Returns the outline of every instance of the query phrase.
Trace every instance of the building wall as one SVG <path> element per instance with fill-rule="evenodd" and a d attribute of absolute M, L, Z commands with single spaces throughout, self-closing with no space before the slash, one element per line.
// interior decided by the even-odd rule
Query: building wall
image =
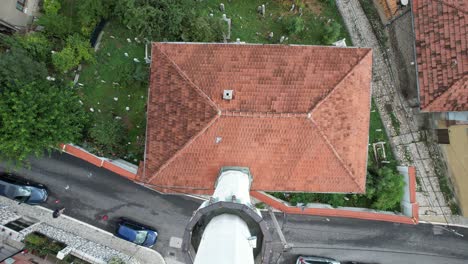
<path fill-rule="evenodd" d="M 26 4 L 24 12 L 20 11 L 16 8 L 17 0 L 0 0 L 0 19 L 12 25 L 20 28 L 25 27 L 32 22 L 32 16 L 37 14 L 39 2 L 39 0 L 26 0 Z"/>

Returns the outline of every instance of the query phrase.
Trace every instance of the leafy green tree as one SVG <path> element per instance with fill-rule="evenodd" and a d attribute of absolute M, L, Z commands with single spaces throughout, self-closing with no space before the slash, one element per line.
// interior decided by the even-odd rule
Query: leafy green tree
<path fill-rule="evenodd" d="M 33 56 L 36 60 L 46 62 L 52 48 L 50 43 L 46 36 L 40 33 L 32 33 L 25 35 L 17 35 L 16 37 L 20 45 L 24 49 Z"/>
<path fill-rule="evenodd" d="M 90 35 L 95 25 L 104 17 L 108 16 L 109 9 L 107 5 L 109 3 L 102 0 L 81 0 L 77 2 L 77 17 L 79 22 L 81 26 L 81 32 L 86 36 Z"/>
<path fill-rule="evenodd" d="M 56 15 L 60 9 L 61 8 L 61 4 L 60 4 L 59 0 L 44 0 L 43 5 L 43 7 L 45 14 Z"/>
<path fill-rule="evenodd" d="M 222 20 L 218 18 L 207 17 L 197 15 L 192 11 L 189 16 L 184 21 L 181 36 L 181 40 L 189 42 L 217 42 L 223 40 L 223 35 L 224 29 Z"/>
<path fill-rule="evenodd" d="M 83 125 L 86 121 L 86 116 L 80 104 L 77 96 L 73 90 L 60 88 L 56 85 L 45 80 L 38 80 L 28 83 L 17 81 L 7 83 L 0 93 L 0 157 L 5 160 L 23 162 L 28 156 L 33 155 L 39 156 L 43 154 L 44 150 L 50 151 L 60 143 L 67 142 L 72 142 L 80 138 L 81 132 Z"/>
<path fill-rule="evenodd" d="M 180 40 L 183 27 L 183 21 L 186 20 L 190 12 L 183 11 L 192 4 L 191 1 L 185 0 L 117 0 L 114 11 L 114 15 L 125 25 L 136 32 L 140 37 L 149 37 L 155 39 Z"/>
<path fill-rule="evenodd" d="M 59 14 L 45 14 L 39 17 L 38 24 L 44 27 L 45 34 L 49 37 L 64 40 L 70 35 L 78 31 L 76 27 L 76 23 L 73 22 L 72 18 Z"/>
<path fill-rule="evenodd" d="M 79 65 L 80 61 L 78 57 L 76 57 L 75 52 L 72 47 L 66 47 L 61 51 L 54 54 L 53 54 L 52 58 L 52 62 L 54 66 L 58 71 L 63 72 L 67 71 Z"/>
<path fill-rule="evenodd" d="M 75 34 L 68 37 L 65 48 L 61 51 L 53 54 L 52 59 L 53 64 L 58 71 L 62 72 L 67 71 L 79 65 L 80 61 L 91 62 L 91 63 L 95 61 L 94 53 L 91 48 L 90 43 L 79 35 Z"/>
<path fill-rule="evenodd" d="M 331 22 L 326 23 L 324 27 L 324 30 L 322 40 L 324 44 L 330 44 L 338 40 L 339 37 L 341 33 L 341 26 L 338 22 L 334 21 L 329 21 Z"/>
<path fill-rule="evenodd" d="M 43 62 L 39 62 L 33 59 L 33 57 L 25 50 L 20 47 L 18 43 L 10 38 L 3 38 L 0 42 L 8 47 L 8 51 L 0 53 L 0 92 L 2 92 L 6 85 L 12 83 L 17 80 L 21 80 L 27 83 L 37 80 L 45 80 L 47 75 L 47 67 Z M 6 43 L 7 41 L 13 41 L 7 44 Z"/>
<path fill-rule="evenodd" d="M 126 133 L 123 123 L 120 119 L 116 119 L 109 116 L 101 116 L 96 119 L 94 125 L 89 130 L 89 137 L 93 140 L 96 147 L 99 155 L 108 156 L 117 156 L 123 153 L 125 149 L 124 141 Z"/>
<path fill-rule="evenodd" d="M 369 185 L 369 192 L 373 194 L 373 201 L 371 207 L 375 209 L 382 210 L 392 210 L 397 209 L 403 196 L 404 190 L 403 188 L 405 185 L 402 175 L 388 167 L 384 167 L 378 170 L 377 174 L 370 178 L 372 182 Z"/>
<path fill-rule="evenodd" d="M 290 17 L 290 18 L 286 20 L 286 27 L 287 31 L 291 34 L 298 34 L 305 30 L 305 24 L 303 18 L 299 16 L 293 16 L 295 17 Z"/>

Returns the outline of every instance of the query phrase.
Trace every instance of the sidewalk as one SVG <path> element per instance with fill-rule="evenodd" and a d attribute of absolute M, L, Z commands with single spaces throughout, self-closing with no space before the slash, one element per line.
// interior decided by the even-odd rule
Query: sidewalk
<path fill-rule="evenodd" d="M 416 195 L 419 206 L 419 214 L 421 220 L 456 223 L 460 222 L 457 217 L 452 218 L 452 214 L 441 192 L 434 166 L 433 155 L 436 146 L 432 146 L 425 136 L 425 132 L 418 127 L 418 118 L 400 93 L 394 78 L 391 73 L 390 64 L 386 59 L 373 32 L 370 24 L 360 5 L 358 0 L 341 0 L 336 3 L 351 36 L 354 46 L 372 48 L 374 61 L 373 66 L 373 76 L 372 87 L 373 96 L 378 108 L 397 159 L 400 164 L 416 166 L 419 189 Z M 399 129 L 394 128 L 389 112 L 393 112 L 399 123 Z"/>
<path fill-rule="evenodd" d="M 9 222 L 22 218 L 32 220 L 36 223 L 19 232 L 10 236 L 16 240 L 21 240 L 28 234 L 32 232 L 37 231 L 66 244 L 68 248 L 72 250 L 74 254 L 97 263 L 105 263 L 113 256 L 118 256 L 127 263 L 145 263 L 164 264 L 165 262 L 162 256 L 157 252 L 151 249 L 139 246 L 116 237 L 112 234 L 67 216 L 63 215 L 55 219 L 52 216 L 52 211 L 48 209 L 38 206 L 32 206 L 25 204 L 20 205 L 14 201 L 0 196 L 0 225 L 4 225 Z"/>

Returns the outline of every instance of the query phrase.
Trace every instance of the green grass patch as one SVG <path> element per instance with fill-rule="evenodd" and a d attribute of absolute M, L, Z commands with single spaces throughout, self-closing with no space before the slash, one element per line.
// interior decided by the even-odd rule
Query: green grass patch
<path fill-rule="evenodd" d="M 374 151 L 372 145 L 374 143 L 381 142 L 385 142 L 385 155 L 390 163 L 386 164 L 388 166 L 396 170 L 397 162 L 393 154 L 390 143 L 389 144 L 389 139 L 382 121 L 379 111 L 376 106 L 375 102 L 372 99 L 371 107 L 370 120 L 369 141 L 369 145 L 368 152 L 369 150 L 368 162 L 368 166 L 371 167 L 377 166 L 381 166 L 383 164 L 377 164 L 374 158 Z"/>
<path fill-rule="evenodd" d="M 248 43 L 279 43 L 282 35 L 289 38 L 285 43 L 296 44 L 321 45 L 325 45 L 323 37 L 327 23 L 337 22 L 339 26 L 335 41 L 343 38 L 347 39 L 348 44 L 351 44 L 349 35 L 345 27 L 334 1 L 309 1 L 309 4 L 305 4 L 301 1 L 296 1 L 296 8 L 294 12 L 289 12 L 292 3 L 289 1 L 279 1 L 269 0 L 263 1 L 253 0 L 241 0 L 228 2 L 220 0 L 206 0 L 208 1 L 197 2 L 196 7 L 200 15 L 206 15 L 213 14 L 214 17 L 222 17 L 223 12 L 220 11 L 219 4 L 224 3 L 226 16 L 232 19 L 231 37 L 231 41 L 235 41 L 237 38 Z M 301 5 L 303 9 L 301 18 L 304 23 L 304 30 L 296 33 L 289 32 L 288 27 L 289 21 L 295 17 L 299 17 L 298 9 Z M 265 17 L 257 12 L 257 8 L 265 3 L 266 8 Z M 275 33 L 271 39 L 268 36 L 271 32 Z"/>
<path fill-rule="evenodd" d="M 128 146 L 124 149 L 123 153 L 119 153 L 122 158 L 135 163 L 142 159 L 144 147 L 145 125 L 146 120 L 145 111 L 145 107 L 147 100 L 147 91 L 148 87 L 147 78 L 149 67 L 144 61 L 145 47 L 143 43 L 137 43 L 134 39 L 132 32 L 119 24 L 110 22 L 104 29 L 104 33 L 100 47 L 96 55 L 97 59 L 97 63 L 83 66 L 79 81 L 83 86 L 77 85 L 86 109 L 92 108 L 95 110 L 91 114 L 94 122 L 99 116 L 105 116 L 111 118 L 121 118 L 127 131 L 127 139 L 124 143 Z M 133 58 L 137 58 L 140 62 L 134 62 Z M 127 42 L 127 38 L 132 39 L 131 43 Z M 123 54 L 128 53 L 128 57 Z M 129 110 L 125 110 L 128 106 Z"/>
<path fill-rule="evenodd" d="M 393 113 L 395 112 L 390 112 L 389 114 L 393 128 L 395 129 L 395 132 L 398 136 L 400 133 L 400 123 L 395 114 Z"/>

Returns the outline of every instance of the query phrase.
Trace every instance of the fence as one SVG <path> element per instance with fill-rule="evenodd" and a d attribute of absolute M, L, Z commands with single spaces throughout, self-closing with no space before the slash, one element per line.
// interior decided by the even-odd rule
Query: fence
<path fill-rule="evenodd" d="M 130 180 L 135 180 L 137 171 L 137 166 L 129 163 L 122 160 L 113 160 L 101 157 L 95 155 L 90 153 L 82 148 L 69 144 L 61 144 L 61 149 L 65 152 L 88 162 L 96 166 L 104 168 L 122 176 Z"/>

